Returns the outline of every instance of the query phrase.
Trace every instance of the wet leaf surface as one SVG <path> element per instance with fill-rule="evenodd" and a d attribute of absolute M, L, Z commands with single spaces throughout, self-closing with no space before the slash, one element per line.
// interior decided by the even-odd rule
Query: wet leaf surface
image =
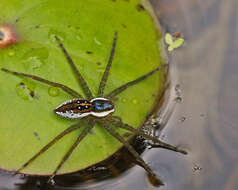
<path fill-rule="evenodd" d="M 94 95 L 97 93 L 100 80 L 105 68 L 110 53 L 114 32 L 118 30 L 118 41 L 115 55 L 106 88 L 106 94 L 123 84 L 137 78 L 161 65 L 160 56 L 158 52 L 158 42 L 160 42 L 160 36 L 148 11 L 138 11 L 138 0 L 125 1 L 93 0 L 76 1 L 53 0 L 49 1 L 29 0 L 20 1 L 16 0 L 2 0 L 0 6 L 0 23 L 9 23 L 19 35 L 19 42 L 6 48 L 0 49 L 0 66 L 16 71 L 37 75 L 49 80 L 64 84 L 83 94 L 81 87 L 79 87 L 74 75 L 64 56 L 58 47 L 54 38 L 55 34 L 60 38 L 69 52 L 78 68 L 87 82 Z M 0 120 L 1 124 L 0 131 L 0 167 L 6 170 L 16 170 L 58 134 L 76 122 L 55 116 L 52 112 L 58 105 L 72 97 L 60 90 L 32 80 L 18 77 L 0 71 Z M 156 102 L 156 98 L 162 88 L 163 75 L 160 71 L 139 84 L 128 89 L 119 95 L 115 103 L 115 115 L 119 116 L 127 123 L 137 128 L 141 125 Z M 98 125 L 79 145 L 70 158 L 58 173 L 69 173 L 86 168 L 107 158 L 119 149 L 122 145 Z M 26 168 L 22 173 L 46 175 L 51 174 L 64 155 L 76 139 L 81 130 L 79 129 L 66 136 Z M 123 135 L 126 131 L 116 129 Z M 85 122 L 81 121 L 82 128 L 86 126 Z"/>

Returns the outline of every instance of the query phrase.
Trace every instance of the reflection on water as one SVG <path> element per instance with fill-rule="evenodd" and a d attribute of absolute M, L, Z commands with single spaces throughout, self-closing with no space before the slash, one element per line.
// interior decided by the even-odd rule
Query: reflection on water
<path fill-rule="evenodd" d="M 169 106 L 173 108 L 173 113 L 169 114 L 170 118 L 162 132 L 161 138 L 167 142 L 184 147 L 189 153 L 188 157 L 170 151 L 155 149 L 144 153 L 143 157 L 163 180 L 166 185 L 159 189 L 172 189 L 181 190 L 188 189 L 199 190 L 216 189 L 233 190 L 238 189 L 238 105 L 236 101 L 238 98 L 238 62 L 237 64 L 238 56 L 238 14 L 237 10 L 238 4 L 238 0 L 230 0 L 226 1 L 216 0 L 205 1 L 199 0 L 150 0 L 161 23 L 165 32 L 181 32 L 186 41 L 183 47 L 173 52 L 169 55 L 169 59 L 171 72 L 171 92 L 175 93 L 179 86 L 179 95 L 181 101 Z M 93 181 L 92 183 L 83 185 L 75 189 L 111 189 L 116 190 L 123 189 L 157 189 L 150 184 L 145 176 L 147 174 L 140 167 L 133 167 L 125 172 L 121 175 L 115 178 L 102 181 Z M 5 172 L 1 174 L 0 183 L 1 189 L 39 189 L 39 184 L 45 179 L 43 178 L 37 182 L 30 178 L 24 186 L 16 185 L 23 183 L 27 179 L 17 177 L 11 177 Z M 74 189 L 70 188 L 57 187 L 53 189 Z"/>

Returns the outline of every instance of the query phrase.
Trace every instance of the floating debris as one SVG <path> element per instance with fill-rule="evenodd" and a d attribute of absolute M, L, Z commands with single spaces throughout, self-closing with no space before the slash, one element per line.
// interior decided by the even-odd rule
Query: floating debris
<path fill-rule="evenodd" d="M 177 48 L 181 46 L 182 46 L 183 42 L 184 44 L 184 39 L 182 38 L 175 38 L 175 41 L 173 37 L 170 33 L 166 33 L 165 36 L 165 40 L 166 44 L 170 45 L 168 47 L 168 51 L 172 51 Z"/>
<path fill-rule="evenodd" d="M 186 117 L 182 116 L 183 117 L 179 118 L 179 120 L 182 124 L 186 119 Z"/>
<path fill-rule="evenodd" d="M 194 172 L 201 171 L 202 170 L 202 166 L 201 168 L 198 164 L 194 164 L 193 169 Z"/>

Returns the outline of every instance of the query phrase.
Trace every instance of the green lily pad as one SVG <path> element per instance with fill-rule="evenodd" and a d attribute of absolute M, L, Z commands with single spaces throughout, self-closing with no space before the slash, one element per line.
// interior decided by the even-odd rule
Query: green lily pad
<path fill-rule="evenodd" d="M 122 0 L 85 0 L 81 1 L 75 0 L 52 0 L 48 1 L 34 0 L 1 0 L 0 7 L 0 23 L 6 23 L 11 25 L 17 33 L 20 41 L 8 47 L 0 49 L 0 66 L 12 70 L 36 75 L 46 79 L 67 85 L 80 93 L 84 94 L 64 56 L 58 46 L 54 38 L 55 34 L 61 39 L 93 93 L 96 95 L 100 81 L 108 60 L 115 30 L 119 32 L 115 55 L 106 88 L 106 94 L 123 84 L 139 77 L 161 65 L 161 57 L 158 51 L 158 45 L 161 41 L 161 36 L 149 12 L 141 5 L 139 0 L 132 0 L 128 1 Z M 0 168 L 11 171 L 16 170 L 57 135 L 77 121 L 65 119 L 53 114 L 53 110 L 59 105 L 72 97 L 60 90 L 32 80 L 11 75 L 0 71 Z M 164 73 L 160 71 L 134 86 L 129 88 L 119 95 L 115 103 L 115 115 L 119 116 L 127 123 L 137 128 L 144 122 L 147 115 L 152 110 L 163 87 Z M 112 137 L 100 126 L 96 126 L 79 145 L 72 155 L 59 171 L 59 174 L 74 172 L 86 168 L 106 159 L 122 147 L 120 143 Z M 27 174 L 48 175 L 52 173 L 64 155 L 76 139 L 81 130 L 81 128 L 67 135 L 22 171 Z M 127 131 L 116 129 L 122 134 Z M 82 127 L 86 124 L 82 121 Z"/>

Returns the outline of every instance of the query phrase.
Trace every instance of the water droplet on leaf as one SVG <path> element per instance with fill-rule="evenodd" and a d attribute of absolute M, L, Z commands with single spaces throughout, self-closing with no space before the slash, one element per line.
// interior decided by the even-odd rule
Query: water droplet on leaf
<path fill-rule="evenodd" d="M 100 73 L 104 73 L 104 68 L 101 66 L 100 66 L 95 70 Z"/>
<path fill-rule="evenodd" d="M 24 60 L 23 63 L 26 69 L 29 70 L 33 70 L 38 68 L 42 66 L 47 58 L 48 58 L 49 54 L 48 49 L 43 47 L 41 48 L 35 48 L 31 49 L 24 54 L 22 58 Z"/>
<path fill-rule="evenodd" d="M 50 87 L 48 90 L 48 94 L 53 97 L 54 97 L 58 96 L 60 91 L 59 90 L 58 88 L 54 87 Z"/>
<path fill-rule="evenodd" d="M 11 51 L 7 54 L 10 56 L 14 56 L 15 55 L 15 51 Z"/>
<path fill-rule="evenodd" d="M 122 100 L 123 104 L 124 103 L 127 101 L 124 97 Z"/>
<path fill-rule="evenodd" d="M 20 83 L 19 83 L 16 85 L 15 90 L 18 96 L 25 100 L 33 100 L 33 97 L 30 95 L 32 91 L 22 82 Z"/>
<path fill-rule="evenodd" d="M 133 104 L 137 104 L 137 100 L 135 99 L 133 99 L 132 102 Z"/>

